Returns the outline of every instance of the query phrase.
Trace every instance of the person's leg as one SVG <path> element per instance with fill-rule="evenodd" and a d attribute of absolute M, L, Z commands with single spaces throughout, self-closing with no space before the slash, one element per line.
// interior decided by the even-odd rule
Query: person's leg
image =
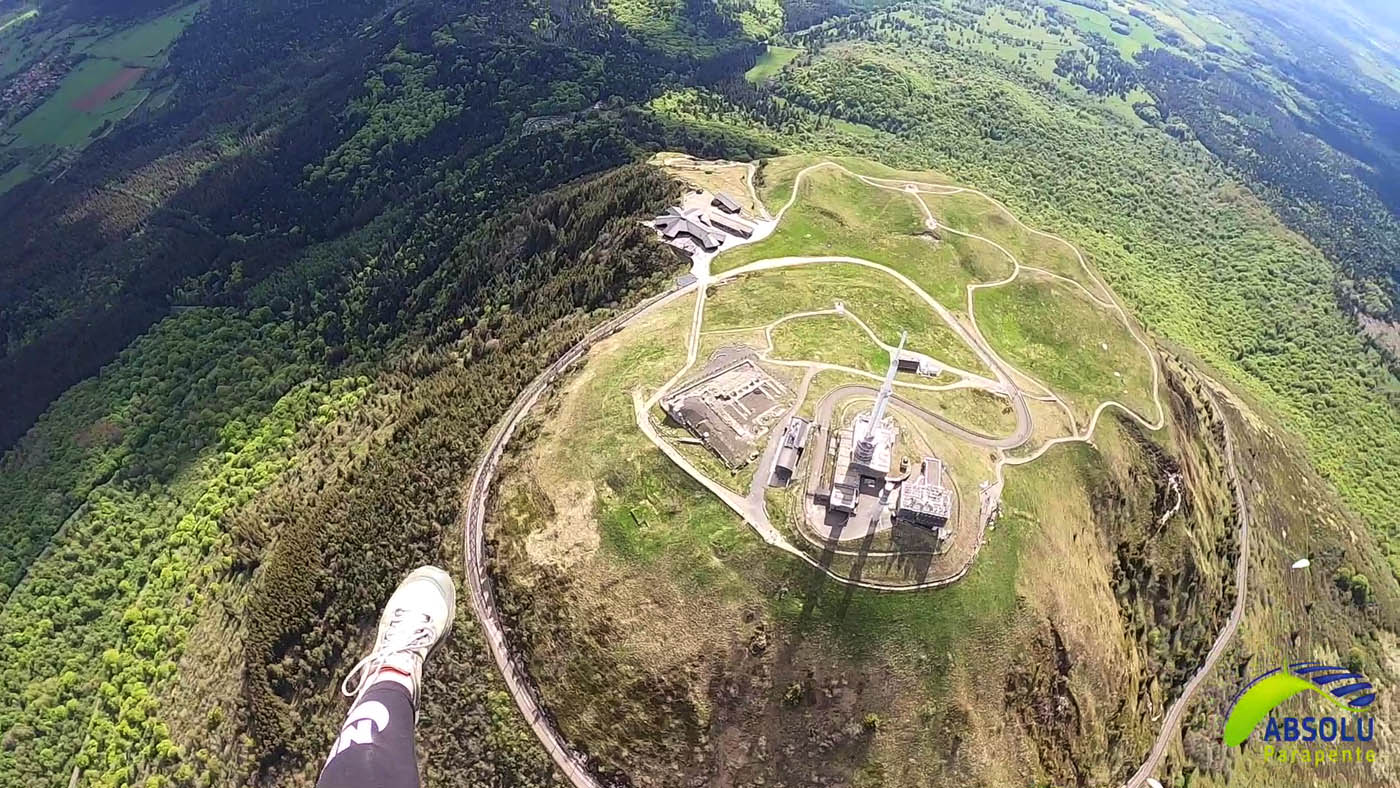
<path fill-rule="evenodd" d="M 422 567 L 409 574 L 394 593 L 381 616 L 374 649 L 354 667 L 342 685 L 342 692 L 356 698 L 317 782 L 318 788 L 416 788 L 420 785 L 413 739 L 422 667 L 429 653 L 449 633 L 455 609 L 455 591 L 449 575 L 434 567 Z"/>
<path fill-rule="evenodd" d="M 317 783 L 318 788 L 416 788 L 420 785 L 414 743 L 415 711 L 410 690 L 394 682 L 380 682 L 370 687 L 349 713 Z"/>

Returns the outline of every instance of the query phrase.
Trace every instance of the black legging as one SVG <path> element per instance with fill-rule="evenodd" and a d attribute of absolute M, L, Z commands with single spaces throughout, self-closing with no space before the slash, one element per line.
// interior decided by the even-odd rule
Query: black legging
<path fill-rule="evenodd" d="M 414 745 L 415 712 L 410 691 L 400 684 L 385 681 L 371 686 L 349 713 L 317 783 L 317 788 L 418 788 L 420 784 Z"/>

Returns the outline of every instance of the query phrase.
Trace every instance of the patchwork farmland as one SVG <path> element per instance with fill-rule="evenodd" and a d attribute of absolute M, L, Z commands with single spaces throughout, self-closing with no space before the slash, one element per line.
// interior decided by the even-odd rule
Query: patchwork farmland
<path fill-rule="evenodd" d="M 138 24 L 115 28 L 96 23 L 78 25 L 31 9 L 13 17 L 0 28 L 0 80 L 4 80 L 6 101 L 0 103 L 0 193 L 37 174 L 59 172 L 71 156 L 107 133 L 136 110 L 170 78 L 161 73 L 172 44 L 206 4 L 201 2 L 184 5 Z"/>

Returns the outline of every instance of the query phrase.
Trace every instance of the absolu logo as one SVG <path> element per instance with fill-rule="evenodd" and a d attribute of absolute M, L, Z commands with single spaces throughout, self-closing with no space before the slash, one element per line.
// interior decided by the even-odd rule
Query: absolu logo
<path fill-rule="evenodd" d="M 1231 747 L 1239 746 L 1264 722 L 1263 756 L 1273 761 L 1321 766 L 1331 764 L 1374 763 L 1377 757 L 1376 748 L 1366 745 L 1374 740 L 1374 717 L 1365 711 L 1376 701 L 1374 686 L 1361 674 L 1344 667 L 1314 662 L 1298 662 L 1271 670 L 1253 679 L 1235 697 L 1224 727 L 1224 742 Z M 1297 717 L 1277 714 L 1275 709 L 1288 700 L 1306 691 L 1324 698 L 1329 705 L 1326 715 Z"/>

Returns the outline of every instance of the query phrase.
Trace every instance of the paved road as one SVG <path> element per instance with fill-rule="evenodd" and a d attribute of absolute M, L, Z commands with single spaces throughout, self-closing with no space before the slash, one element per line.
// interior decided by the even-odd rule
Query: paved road
<path fill-rule="evenodd" d="M 1227 475 L 1233 491 L 1239 516 L 1239 535 L 1240 549 L 1236 567 L 1237 596 L 1233 610 L 1201 666 L 1184 687 L 1182 693 L 1169 708 L 1164 718 L 1161 730 L 1152 748 L 1138 770 L 1125 784 L 1125 788 L 1142 788 L 1160 767 L 1162 759 L 1180 732 L 1181 721 L 1198 687 L 1216 665 L 1236 633 L 1246 608 L 1249 559 L 1249 530 L 1252 514 L 1236 464 L 1236 451 L 1231 430 L 1214 392 L 1208 385 L 1203 388 L 1222 421 Z"/>
<path fill-rule="evenodd" d="M 530 682 L 523 667 L 515 660 L 508 647 L 484 563 L 484 518 L 491 489 L 503 451 L 520 423 L 559 375 L 582 358 L 593 344 L 615 332 L 632 319 L 681 295 L 688 288 L 678 288 L 648 301 L 596 328 L 530 383 L 518 396 L 507 411 L 479 464 L 466 494 L 463 507 L 463 545 L 464 569 L 473 609 L 483 628 L 489 648 L 508 690 L 536 736 L 569 782 L 577 788 L 601 788 L 581 758 L 543 712 L 534 687 Z"/>
<path fill-rule="evenodd" d="M 1030 437 L 1033 427 L 1029 409 L 1022 396 L 1013 396 L 1011 400 L 1016 413 L 1017 427 L 1012 434 L 999 438 L 972 431 L 920 405 L 903 398 L 896 392 L 891 399 L 897 407 L 911 413 L 938 428 L 974 444 L 989 448 L 1013 448 L 1024 444 Z M 863 384 L 847 384 L 836 388 L 824 396 L 817 407 L 815 421 L 825 428 L 829 424 L 835 402 L 851 396 L 865 394 L 876 396 L 880 390 L 876 387 Z"/>
<path fill-rule="evenodd" d="M 537 737 L 568 781 L 576 788 L 601 788 L 583 761 L 545 715 L 524 669 L 510 654 L 484 563 L 484 520 L 487 501 L 503 451 L 522 420 L 559 375 L 582 357 L 594 343 L 618 330 L 639 315 L 690 291 L 697 293 L 686 367 L 648 401 L 633 393 L 638 426 L 657 448 L 744 518 L 763 539 L 844 584 L 876 591 L 907 591 L 943 587 L 961 579 L 971 567 L 977 551 L 960 568 L 943 577 L 915 585 L 897 586 L 852 580 L 836 574 L 788 542 L 768 520 L 759 486 L 751 489 L 748 498 L 724 488 L 694 468 L 671 444 L 657 436 L 648 416 L 652 404 L 693 365 L 698 350 L 706 287 L 712 282 L 767 268 L 824 262 L 845 262 L 881 269 L 921 296 L 994 372 L 1011 393 L 1017 412 L 1018 431 L 1004 440 L 974 433 L 906 400 L 897 401 L 940 427 L 976 444 L 1000 449 L 1025 443 L 1033 426 L 1024 396 L 1012 376 L 1013 367 L 1000 358 L 980 334 L 973 317 L 971 330 L 910 280 L 885 266 L 851 257 L 797 257 L 762 261 L 711 277 L 707 259 L 695 261 L 698 284 L 666 293 L 596 328 L 527 386 L 512 404 L 476 470 L 463 506 L 464 567 L 472 606 L 485 631 L 487 642 L 509 691 Z M 1182 715 L 1197 687 L 1219 659 L 1237 629 L 1245 604 L 1248 555 L 1248 511 L 1235 469 L 1233 445 L 1226 427 L 1227 470 L 1234 481 L 1241 520 L 1241 556 L 1237 568 L 1239 589 L 1235 608 L 1206 660 L 1168 712 L 1161 733 L 1147 759 L 1124 788 L 1144 787 L 1178 732 Z M 1153 358 L 1153 398 L 1160 414 L 1155 425 L 1118 402 L 1101 403 L 1084 435 L 1053 440 L 1034 456 L 1061 441 L 1087 440 L 1099 415 L 1109 406 L 1116 406 L 1155 430 L 1164 421 L 1157 387 L 1159 371 Z M 776 216 L 762 227 L 766 236 L 796 200 L 802 175 L 818 166 L 841 166 L 827 163 L 803 169 L 789 199 Z M 994 496 L 1003 483 L 1003 458 L 998 464 L 998 476 L 990 491 Z M 987 518 L 980 517 L 978 543 L 982 543 Z M 766 472 L 767 460 L 760 465 L 755 481 Z M 854 385 L 843 388 L 874 391 L 874 387 Z M 1129 327 L 1151 356 L 1150 346 Z M 771 439 L 765 461 L 776 444 Z"/>

